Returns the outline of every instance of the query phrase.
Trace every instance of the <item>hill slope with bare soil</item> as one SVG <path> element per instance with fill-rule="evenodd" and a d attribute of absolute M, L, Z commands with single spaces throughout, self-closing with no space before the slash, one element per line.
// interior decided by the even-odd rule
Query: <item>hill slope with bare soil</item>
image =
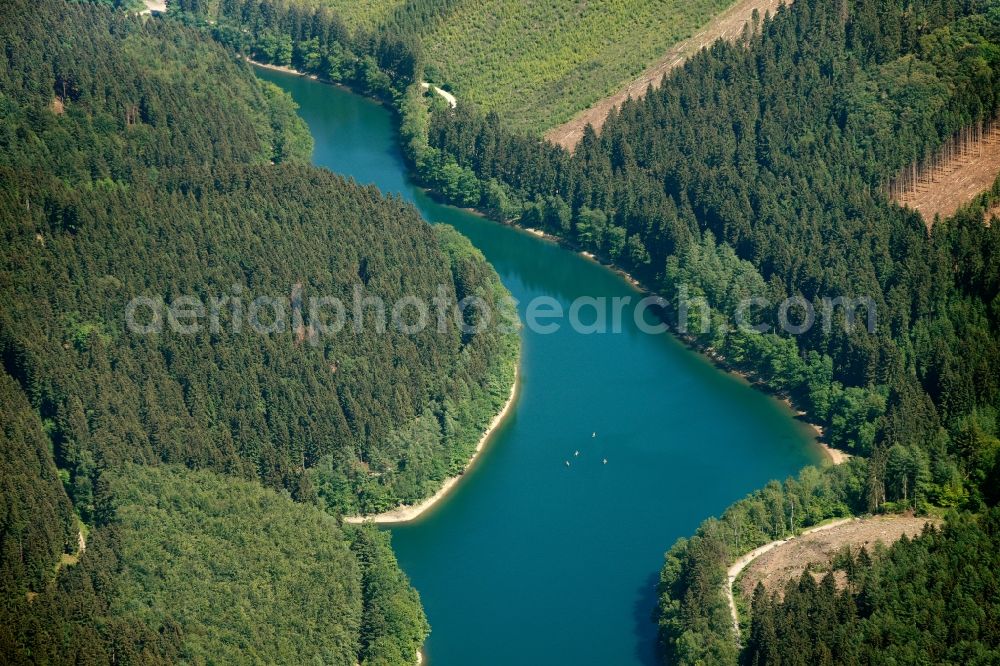
<path fill-rule="evenodd" d="M 807 569 L 827 570 L 836 555 L 845 547 L 849 547 L 855 555 L 863 546 L 870 551 L 878 543 L 888 546 L 897 541 L 904 535 L 912 538 L 921 533 L 926 523 L 939 524 L 939 519 L 909 515 L 888 515 L 848 521 L 824 530 L 818 530 L 786 542 L 764 553 L 749 563 L 736 584 L 743 599 L 750 599 L 758 582 L 762 583 L 768 592 L 781 591 L 789 580 L 798 580 Z"/>
<path fill-rule="evenodd" d="M 720 39 L 732 41 L 740 36 L 745 25 L 751 22 L 755 11 L 763 18 L 766 12 L 774 13 L 783 4 L 791 4 L 790 0 L 740 0 L 692 36 L 674 45 L 663 56 L 623 89 L 611 96 L 603 99 L 578 114 L 568 121 L 547 131 L 544 138 L 569 150 L 573 150 L 583 135 L 585 127 L 589 124 L 599 131 L 612 108 L 618 108 L 629 98 L 638 99 L 644 96 L 649 86 L 658 87 L 664 76 L 685 63 L 691 56 Z"/>
<path fill-rule="evenodd" d="M 1000 126 L 949 159 L 942 162 L 933 170 L 927 169 L 914 187 L 895 197 L 896 202 L 920 212 L 928 228 L 932 227 L 938 217 L 945 219 L 955 214 L 960 208 L 991 187 L 1000 173 Z"/>

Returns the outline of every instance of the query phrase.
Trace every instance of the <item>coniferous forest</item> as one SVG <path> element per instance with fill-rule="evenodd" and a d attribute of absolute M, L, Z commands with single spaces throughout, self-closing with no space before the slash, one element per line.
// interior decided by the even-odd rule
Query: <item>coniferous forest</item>
<path fill-rule="evenodd" d="M 391 306 L 401 296 L 458 300 L 474 295 L 502 308 L 507 294 L 481 254 L 451 228 L 429 226 L 409 205 L 306 164 L 312 140 L 285 92 L 256 80 L 246 64 L 198 30 L 90 3 L 49 1 L 3 3 L 0 19 L 4 55 L 0 60 L 0 234 L 0 344 L 3 423 L 0 559 L 4 589 L 0 640 L 5 658 L 20 663 L 291 662 L 410 664 L 429 630 L 417 596 L 396 564 L 386 536 L 372 529 L 341 527 L 342 514 L 374 512 L 422 499 L 465 465 L 487 423 L 508 398 L 517 354 L 517 331 L 493 327 L 477 333 L 452 317 L 423 334 L 407 335 L 362 309 L 340 334 L 320 335 L 313 320 L 283 322 L 266 310 L 267 336 L 240 324 L 236 309 L 221 309 L 221 322 L 184 334 L 163 328 L 141 335 L 128 327 L 125 314 L 132 298 L 171 303 L 179 297 L 302 301 L 312 297 L 379 297 Z"/>
<path fill-rule="evenodd" d="M 0 199 L 0 393 L 3 406 L 0 532 L 1 650 L 18 663 L 161 663 L 251 660 L 378 664 L 411 663 L 429 629 L 418 600 L 382 532 L 342 525 L 340 516 L 381 511 L 426 497 L 467 462 L 483 429 L 507 398 L 519 349 L 513 330 L 467 334 L 458 323 L 416 337 L 362 326 L 359 334 L 322 338 L 303 325 L 263 337 L 230 325 L 185 336 L 130 334 L 121 315 L 131 298 L 335 296 L 350 302 L 355 284 L 390 303 L 405 295 L 504 302 L 506 293 L 482 255 L 453 229 L 426 225 L 409 204 L 306 165 L 313 145 L 287 94 L 255 79 L 242 58 L 289 66 L 380 99 L 398 111 L 403 153 L 415 176 L 440 199 L 545 233 L 627 271 L 666 301 L 661 315 L 691 343 L 805 411 L 831 445 L 855 455 L 848 463 L 769 483 L 669 547 L 660 573 L 654 615 L 664 664 L 996 663 L 1000 658 L 996 580 L 1000 486 L 1000 260 L 1000 183 L 950 219 L 926 221 L 890 200 L 887 189 L 897 174 L 1000 111 L 1000 3 L 995 0 L 802 0 L 750 22 L 739 39 L 703 50 L 641 99 L 629 101 L 570 153 L 522 131 L 540 121 L 487 112 L 460 95 L 456 109 L 418 84 L 442 75 L 421 39 L 458 5 L 450 0 L 350 5 L 319 0 L 176 0 L 167 20 L 151 21 L 102 3 L 12 0 L 0 7 Z M 828 575 L 805 574 L 780 591 L 754 593 L 737 638 L 724 594 L 727 567 L 748 550 L 833 518 L 902 511 L 948 515 L 944 525 L 890 546 L 840 554 Z M 824 299 L 864 299 L 853 328 L 846 307 L 829 305 L 830 323 L 796 336 L 781 329 L 777 305 L 791 297 L 821 309 Z M 735 326 L 743 299 L 762 295 L 768 304 L 749 313 L 763 333 Z"/>
<path fill-rule="evenodd" d="M 1000 322 L 1000 230 L 982 222 L 1000 192 L 996 188 L 929 232 L 921 218 L 889 201 L 886 188 L 900 170 L 923 160 L 962 129 L 992 119 L 1000 109 L 997 84 L 1000 6 L 990 0 L 801 0 L 771 16 L 757 16 L 734 44 L 717 43 L 664 80 L 662 87 L 612 113 L 599 135 L 589 130 L 572 154 L 512 129 L 517 124 L 462 100 L 454 110 L 401 79 L 392 96 L 401 112 L 404 151 L 423 182 L 447 201 L 479 208 L 491 217 L 546 231 L 625 269 L 668 300 L 664 313 L 694 343 L 792 400 L 823 428 L 830 445 L 861 455 L 845 468 L 812 473 L 760 490 L 670 549 L 661 577 L 658 619 L 666 663 L 733 663 L 739 658 L 721 588 L 727 562 L 760 544 L 832 517 L 870 512 L 943 507 L 979 511 L 996 503 L 1000 470 L 997 327 Z M 878 314 L 873 333 L 845 326 L 847 312 L 832 307 L 832 323 L 796 337 L 778 332 L 777 308 L 757 310 L 753 319 L 771 332 L 760 335 L 730 325 L 741 298 L 764 293 L 771 305 L 796 296 L 818 305 L 825 298 L 868 298 Z M 763 652 L 759 644 L 745 647 L 747 662 L 809 660 L 788 641 Z M 869 631 L 837 659 L 866 661 L 886 612 L 868 615 Z M 296 56 L 307 43 L 293 30 L 289 34 L 290 65 L 330 77 L 320 66 Z M 966 652 L 986 663 L 997 636 L 984 628 Z M 973 528 L 964 524 L 921 540 L 950 542 Z M 358 53 L 378 51 L 345 28 L 339 35 Z M 411 42 L 407 73 L 421 71 L 421 50 Z M 960 631 L 957 616 L 945 614 L 937 634 Z M 700 305 L 678 322 L 681 297 Z M 432 21 L 442 5 L 419 14 L 419 21 Z M 890 552 L 916 557 L 905 543 Z M 851 634 L 847 619 L 830 631 Z M 947 546 L 971 556 L 964 543 Z M 236 46 L 260 53 L 254 42 Z M 751 612 L 756 626 L 764 604 Z M 393 25 L 406 26 L 404 11 Z"/>
<path fill-rule="evenodd" d="M 998 509 L 994 508 L 977 518 L 954 515 L 942 529 L 927 528 L 918 538 L 901 540 L 888 549 L 870 554 L 864 547 L 856 554 L 844 553 L 833 569 L 819 579 L 810 572 L 772 596 L 759 587 L 752 600 L 752 622 L 742 661 L 747 664 L 828 664 L 929 663 L 993 664 L 1000 660 L 1000 630 L 996 621 L 1000 610 L 996 593 L 1000 529 Z M 837 584 L 835 573 L 844 573 L 844 584 Z"/>
<path fill-rule="evenodd" d="M 329 80 L 345 81 L 365 92 L 401 91 L 419 74 L 466 101 L 504 115 L 507 124 L 537 134 L 572 117 L 576 113 L 629 82 L 672 47 L 703 29 L 712 17 L 732 4 L 727 0 L 605 0 L 594 4 L 573 0 L 176 0 L 170 6 L 209 23 L 213 32 L 224 42 L 250 50 L 256 59 L 317 74 Z"/>

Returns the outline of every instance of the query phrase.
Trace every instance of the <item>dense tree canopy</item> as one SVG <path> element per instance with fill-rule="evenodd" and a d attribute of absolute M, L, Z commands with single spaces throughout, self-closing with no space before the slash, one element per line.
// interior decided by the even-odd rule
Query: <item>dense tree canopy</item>
<path fill-rule="evenodd" d="M 397 566 L 385 535 L 371 527 L 343 528 L 320 508 L 297 503 L 254 482 L 239 481 L 206 470 L 194 472 L 182 467 L 126 465 L 106 475 L 100 520 L 79 563 L 64 570 L 57 581 L 27 603 L 24 598 L 8 599 L 2 636 L 5 657 L 12 663 L 196 663 L 253 661 L 258 663 L 409 664 L 425 638 L 427 627 L 417 595 Z"/>
<path fill-rule="evenodd" d="M 369 94 L 399 93 L 423 76 L 482 109 L 502 114 L 510 126 L 540 134 L 623 87 L 680 41 L 693 36 L 732 3 L 726 0 L 605 0 L 588 4 L 571 0 L 226 0 L 172 0 L 171 8 L 195 17 L 217 21 L 212 31 L 223 41 L 266 62 L 295 68 L 351 85 Z"/>
<path fill-rule="evenodd" d="M 470 327 L 475 310 L 452 312 L 468 296 L 500 308 L 508 296 L 482 255 L 453 229 L 427 225 L 411 206 L 307 164 L 312 142 L 288 95 L 255 79 L 246 63 L 195 29 L 87 3 L 17 1 L 0 7 L 0 109 L 0 391 L 4 405 L 0 568 L 4 573 L 2 651 L 13 660 L 76 663 L 232 660 L 251 653 L 266 664 L 316 658 L 326 663 L 410 664 L 428 629 L 417 597 L 397 565 L 384 536 L 369 530 L 340 530 L 335 515 L 378 510 L 424 498 L 467 462 L 483 429 L 509 395 L 517 356 L 516 329 Z M 440 299 L 452 309 L 418 332 L 407 330 L 413 307 L 393 319 L 389 310 L 406 297 L 429 305 Z M 334 311 L 312 310 L 315 298 L 346 303 L 344 327 L 328 331 Z M 192 301 L 204 307 L 191 330 L 177 306 Z M 86 552 L 78 552 L 79 530 L 90 531 Z"/>
<path fill-rule="evenodd" d="M 978 519 L 965 515 L 952 517 L 941 531 L 930 527 L 914 540 L 904 538 L 887 550 L 843 554 L 819 581 L 808 571 L 797 581 L 790 581 L 786 589 L 770 595 L 759 585 L 753 599 L 751 629 L 741 660 L 748 665 L 783 664 L 953 663 L 986 665 L 1000 662 L 1000 625 L 996 622 L 1000 609 L 996 592 L 1000 567 L 1000 511 L 993 509 Z M 846 587 L 838 589 L 833 571 L 846 574 Z"/>
<path fill-rule="evenodd" d="M 424 182 L 450 201 L 478 207 L 497 218 L 548 231 L 625 268 L 669 299 L 665 314 L 696 343 L 790 397 L 822 425 L 831 444 L 871 458 L 853 479 L 851 511 L 925 507 L 928 503 L 977 509 L 994 501 L 1000 446 L 997 423 L 1000 367 L 996 337 L 1000 314 L 1000 229 L 983 225 L 984 212 L 996 201 L 995 190 L 928 234 L 919 216 L 890 202 L 884 188 L 902 167 L 921 160 L 961 130 L 996 116 L 1000 10 L 992 0 L 805 0 L 751 24 L 738 44 L 715 44 L 666 79 L 661 88 L 613 113 L 599 136 L 589 131 L 573 155 L 512 130 L 504 118 L 461 103 L 455 111 L 436 104 L 428 124 L 423 100 L 415 93 L 402 100 L 404 148 Z M 718 648 L 717 659 L 734 658 L 728 621 L 716 583 L 677 588 L 684 607 L 661 606 L 664 647 L 673 658 L 694 662 Z M 795 336 L 780 331 L 777 306 L 754 312 L 755 320 L 772 333 L 758 334 L 732 325 L 740 302 L 755 295 L 775 305 L 790 297 L 804 297 L 821 313 L 823 298 L 870 298 L 876 312 L 874 331 L 845 327 L 846 312 L 834 308 L 829 322 Z M 731 545 L 705 544 L 677 561 L 677 576 L 723 575 L 725 558 L 751 542 L 737 537 Z M 704 329 L 700 310 L 678 321 L 683 299 L 708 301 L 711 326 Z M 765 514 L 746 518 L 760 533 L 774 533 Z"/>
<path fill-rule="evenodd" d="M 504 400 L 513 372 L 513 335 L 493 327 L 479 335 L 466 336 L 453 316 L 412 336 L 387 323 L 350 320 L 337 334 L 311 335 L 308 298 L 335 297 L 352 306 L 355 297 L 379 297 L 390 307 L 405 295 L 430 304 L 440 293 L 452 303 L 475 294 L 497 304 L 505 294 L 481 256 L 449 229 L 426 226 L 412 207 L 312 167 L 269 163 L 279 138 L 303 132 L 285 96 L 263 88 L 222 50 L 169 23 L 149 22 L 72 5 L 80 20 L 54 12 L 5 21 L 20 60 L 8 67 L 3 97 L 13 112 L 5 117 L 4 188 L 3 314 L 0 329 L 5 365 L 52 425 L 57 464 L 70 471 L 75 503 L 87 519 L 100 470 L 124 462 L 161 460 L 217 469 L 308 494 L 308 470 L 323 461 L 344 488 L 326 498 L 335 510 L 375 509 L 424 496 L 468 456 L 481 428 Z M 248 304 L 258 297 L 291 298 L 302 298 L 302 327 L 287 323 L 272 335 L 257 335 L 226 307 L 216 332 L 206 323 L 197 333 L 137 335 L 126 327 L 125 308 L 135 296 L 172 302 L 181 296 L 240 299 Z M 150 40 L 174 43 L 186 40 L 201 51 L 196 69 L 180 76 L 170 48 L 157 49 L 161 59 L 148 66 Z M 71 73 L 57 73 L 63 50 L 45 44 L 80 41 Z M 68 35 L 90 20 L 95 40 Z M 224 85 L 200 85 L 212 70 L 222 70 Z M 307 144 L 298 140 L 292 158 L 303 158 Z M 121 25 L 116 31 L 100 30 L 100 20 Z M 122 72 L 108 82 L 98 77 L 105 70 Z"/>
<path fill-rule="evenodd" d="M 798 402 L 823 427 L 834 444 L 864 454 L 917 445 L 929 455 L 925 491 L 936 502 L 955 503 L 955 478 L 976 476 L 981 461 L 992 461 L 996 446 L 1000 364 L 995 338 L 1000 317 L 1000 230 L 981 224 L 990 197 L 928 234 L 917 214 L 890 203 L 882 187 L 900 168 L 934 149 L 961 128 L 995 116 L 1000 10 L 990 1 L 799 2 L 750 28 L 739 45 L 718 44 L 694 58 L 642 101 L 630 101 L 609 119 L 600 136 L 588 132 L 574 154 L 508 131 L 499 117 L 464 108 L 436 111 L 428 126 L 410 122 L 409 153 L 427 182 L 447 195 L 563 237 L 628 269 L 671 301 L 667 314 L 694 339 Z M 789 297 L 804 298 L 822 315 L 824 298 L 869 298 L 876 312 L 874 333 L 865 331 L 867 308 L 860 308 L 858 325 L 847 331 L 844 309 L 833 304 L 829 319 L 796 336 L 781 332 L 777 305 Z M 733 325 L 740 300 L 752 295 L 773 305 L 754 313 L 753 320 L 774 333 L 758 334 Z M 714 325 L 704 330 L 699 312 L 689 312 L 691 321 L 675 321 L 683 295 L 710 303 Z M 450 172 L 474 183 L 451 194 L 448 185 Z M 895 487 L 875 504 L 902 496 Z M 882 483 L 886 472 L 879 464 L 872 473 Z"/>
<path fill-rule="evenodd" d="M 210 2 L 199 0 L 179 0 L 171 3 L 171 11 L 186 21 L 211 28 L 211 32 L 218 41 L 260 62 L 311 73 L 331 82 L 348 84 L 365 94 L 390 100 L 402 95 L 407 88 L 423 79 L 423 62 L 418 41 L 395 30 L 368 31 L 346 23 L 339 11 L 335 12 L 324 2 L 284 2 L 272 0 L 222 0 Z M 359 10 L 364 13 L 372 10 L 368 3 L 358 3 L 348 17 Z"/>
<path fill-rule="evenodd" d="M 0 370 L 0 402 L 3 406 L 3 419 L 0 425 L 0 585 L 2 598 L 24 597 L 29 592 L 39 592 L 51 581 L 54 564 L 63 552 L 71 552 L 76 548 L 77 532 L 76 519 L 53 462 L 49 442 L 42 423 L 13 379 Z"/>
<path fill-rule="evenodd" d="M 454 91 L 458 98 L 501 116 L 510 127 L 537 135 L 563 122 L 603 98 L 622 89 L 679 42 L 696 34 L 718 14 L 733 4 L 727 0 L 608 0 L 582 3 L 577 0 L 405 0 L 382 28 L 420 39 L 428 77 Z"/>

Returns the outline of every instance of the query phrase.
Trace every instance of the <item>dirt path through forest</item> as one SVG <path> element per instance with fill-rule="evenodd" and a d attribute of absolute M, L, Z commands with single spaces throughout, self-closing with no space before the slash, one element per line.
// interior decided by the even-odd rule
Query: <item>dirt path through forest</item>
<path fill-rule="evenodd" d="M 939 519 L 902 514 L 865 517 L 864 519 L 850 518 L 838 520 L 806 530 L 799 536 L 772 542 L 760 547 L 738 559 L 727 571 L 726 592 L 737 638 L 740 634 L 739 621 L 733 589 L 736 580 L 746 568 L 746 573 L 740 583 L 740 592 L 744 599 L 750 598 L 758 582 L 763 583 L 768 592 L 780 591 L 789 580 L 800 578 L 810 565 L 829 566 L 833 559 L 846 545 L 854 554 L 863 546 L 870 549 L 875 542 L 890 545 L 905 535 L 912 537 L 920 534 L 926 523 L 939 524 Z"/>
<path fill-rule="evenodd" d="M 730 609 L 736 635 L 738 639 L 740 635 L 739 617 L 733 593 L 733 584 L 743 569 L 759 557 L 778 547 L 795 540 L 816 532 L 830 530 L 856 520 L 852 518 L 845 518 L 805 530 L 797 537 L 793 536 L 787 539 L 773 541 L 757 548 L 741 557 L 728 569 L 725 584 L 725 592 Z"/>
<path fill-rule="evenodd" d="M 434 92 L 446 100 L 451 108 L 455 108 L 457 105 L 457 100 L 455 96 L 444 89 L 434 86 L 427 82 L 422 82 L 420 85 L 423 90 L 433 89 Z"/>
<path fill-rule="evenodd" d="M 572 151 L 582 137 L 586 125 L 590 124 L 599 131 L 611 109 L 618 107 L 629 98 L 639 99 L 645 95 L 648 86 L 658 87 L 664 75 L 681 65 L 690 57 L 719 39 L 734 40 L 740 36 L 744 27 L 752 18 L 754 10 L 758 10 L 762 20 L 768 10 L 773 15 L 781 4 L 791 5 L 793 0 L 740 0 L 729 8 L 716 16 L 712 21 L 691 37 L 676 44 L 659 60 L 647 69 L 642 75 L 616 94 L 601 100 L 589 108 L 579 113 L 567 122 L 546 132 L 545 138 Z"/>

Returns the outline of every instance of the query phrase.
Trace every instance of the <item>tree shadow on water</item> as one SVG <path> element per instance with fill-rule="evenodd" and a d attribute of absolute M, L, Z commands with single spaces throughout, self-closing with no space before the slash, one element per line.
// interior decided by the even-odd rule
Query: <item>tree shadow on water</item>
<path fill-rule="evenodd" d="M 659 573 L 654 573 L 649 576 L 644 584 L 639 588 L 633 610 L 634 631 L 636 638 L 636 648 L 635 653 L 636 663 L 646 666 L 658 666 L 660 662 L 657 647 L 657 626 L 654 620 L 654 613 L 657 601 L 657 587 L 659 580 Z"/>

